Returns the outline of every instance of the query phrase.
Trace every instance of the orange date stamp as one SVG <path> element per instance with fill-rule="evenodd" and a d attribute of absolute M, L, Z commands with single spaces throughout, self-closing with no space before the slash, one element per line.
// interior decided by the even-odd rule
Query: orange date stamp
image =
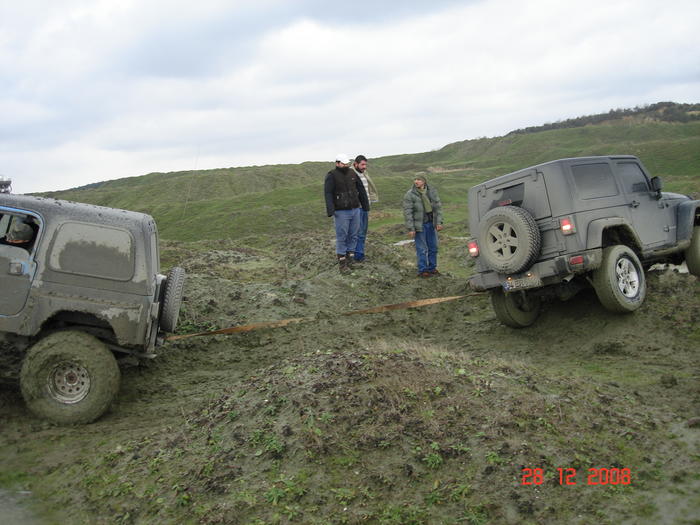
<path fill-rule="evenodd" d="M 593 467 L 587 470 L 585 478 L 580 484 L 593 485 L 630 485 L 632 482 L 632 474 L 630 468 L 615 468 Z M 544 469 L 540 468 L 523 468 L 521 472 L 521 485 L 540 485 L 544 483 L 546 475 Z M 573 468 L 557 468 L 558 478 L 559 485 L 570 486 L 579 484 L 578 473 L 577 469 Z"/>

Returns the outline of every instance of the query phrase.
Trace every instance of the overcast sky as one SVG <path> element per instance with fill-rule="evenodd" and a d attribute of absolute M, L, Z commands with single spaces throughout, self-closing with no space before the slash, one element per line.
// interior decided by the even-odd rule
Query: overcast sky
<path fill-rule="evenodd" d="M 376 156 L 431 150 L 457 140 L 500 135 L 516 128 L 660 101 L 700 102 L 700 1 L 650 0 L 566 2 L 560 0 L 404 1 L 238 0 L 60 0 L 3 0 L 0 4 L 0 174 L 12 177 L 16 193 L 62 189 L 114 178 L 169 171 L 333 159 L 338 152 Z"/>

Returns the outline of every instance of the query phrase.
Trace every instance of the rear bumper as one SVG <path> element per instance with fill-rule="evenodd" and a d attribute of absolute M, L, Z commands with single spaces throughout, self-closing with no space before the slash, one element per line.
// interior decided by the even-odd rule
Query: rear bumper
<path fill-rule="evenodd" d="M 494 271 L 480 272 L 470 278 L 469 283 L 474 290 L 481 291 L 504 286 L 508 281 L 531 278 L 533 276 L 537 276 L 544 286 L 555 284 L 571 278 L 576 275 L 586 273 L 599 267 L 602 260 L 602 248 L 598 248 L 556 257 L 535 263 L 531 268 L 524 272 L 516 274 L 500 274 Z M 582 255 L 584 261 L 580 264 L 570 264 L 570 258 Z"/>

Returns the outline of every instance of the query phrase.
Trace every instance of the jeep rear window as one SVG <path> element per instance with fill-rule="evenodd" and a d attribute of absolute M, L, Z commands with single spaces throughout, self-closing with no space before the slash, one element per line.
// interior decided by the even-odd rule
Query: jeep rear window
<path fill-rule="evenodd" d="M 641 193 L 649 191 L 647 180 L 639 165 L 632 162 L 621 162 L 617 164 L 625 193 Z"/>
<path fill-rule="evenodd" d="M 610 167 L 607 163 L 595 163 L 591 164 L 575 165 L 571 167 L 574 181 L 579 198 L 583 200 L 615 196 L 619 193 L 613 176 Z"/>
<path fill-rule="evenodd" d="M 54 237 L 49 260 L 49 264 L 52 270 L 67 273 L 121 281 L 130 281 L 134 274 L 134 266 L 133 243 L 131 234 L 125 230 L 104 226 L 74 222 L 66 222 L 59 228 Z"/>

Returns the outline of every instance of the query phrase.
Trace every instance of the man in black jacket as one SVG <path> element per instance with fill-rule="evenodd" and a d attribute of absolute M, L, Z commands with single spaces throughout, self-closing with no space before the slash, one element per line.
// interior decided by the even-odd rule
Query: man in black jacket
<path fill-rule="evenodd" d="M 341 273 L 347 273 L 350 269 L 354 255 L 353 251 L 356 245 L 360 226 L 360 210 L 369 211 L 369 201 L 363 183 L 354 171 L 350 169 L 351 160 L 346 154 L 337 154 L 335 161 L 335 168 L 326 175 L 324 186 L 327 216 L 334 217 L 336 236 L 336 252 Z"/>

